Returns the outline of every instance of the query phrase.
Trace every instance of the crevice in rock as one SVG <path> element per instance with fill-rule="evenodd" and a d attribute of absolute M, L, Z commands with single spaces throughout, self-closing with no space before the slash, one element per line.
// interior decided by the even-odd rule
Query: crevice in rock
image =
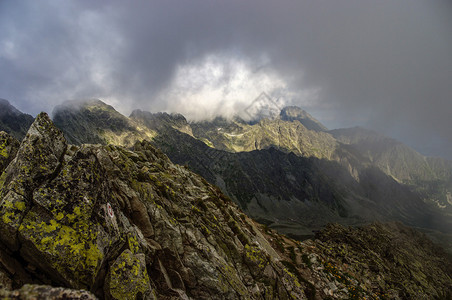
<path fill-rule="evenodd" d="M 55 169 L 52 173 L 48 175 L 47 180 L 48 182 L 52 182 L 60 173 L 62 169 L 64 166 L 64 158 L 67 152 L 68 147 L 67 144 L 64 148 L 62 153 L 58 159 L 58 164 Z"/>
<path fill-rule="evenodd" d="M 110 267 L 113 264 L 120 254 L 128 248 L 128 244 L 126 240 L 121 239 L 117 241 L 117 244 L 112 244 L 107 252 L 105 257 L 102 263 L 91 287 L 89 291 L 101 299 L 106 298 L 105 291 L 105 286 L 108 273 L 109 275 Z"/>

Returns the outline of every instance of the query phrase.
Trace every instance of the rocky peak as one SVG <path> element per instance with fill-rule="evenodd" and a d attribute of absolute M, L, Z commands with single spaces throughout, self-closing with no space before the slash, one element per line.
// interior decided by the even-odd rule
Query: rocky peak
<path fill-rule="evenodd" d="M 16 115 L 23 114 L 13 106 L 12 106 L 8 100 L 0 98 L 0 116 L 3 116 L 7 114 L 14 114 Z"/>
<path fill-rule="evenodd" d="M 54 115 L 57 112 L 66 110 L 70 110 L 91 109 L 89 110 L 97 109 L 107 111 L 116 111 L 113 107 L 109 105 L 98 99 L 88 99 L 70 100 L 66 101 L 59 105 L 55 107 L 54 111 Z"/>
<path fill-rule="evenodd" d="M 174 113 L 169 114 L 165 112 L 152 113 L 147 111 L 138 110 L 134 110 L 130 116 L 130 119 L 139 124 L 145 127 L 158 132 L 165 132 L 172 129 L 188 134 L 192 136 L 193 134 L 192 129 L 186 119 L 182 114 Z"/>
<path fill-rule="evenodd" d="M 327 131 L 328 129 L 322 124 L 308 113 L 302 109 L 296 106 L 289 106 L 282 109 L 280 113 L 280 118 L 281 120 L 293 122 L 294 121 L 298 121 L 304 125 L 308 129 L 316 131 Z"/>
<path fill-rule="evenodd" d="M 252 124 L 258 123 L 261 119 L 275 119 L 277 116 L 280 110 L 276 102 L 266 93 L 262 92 L 244 111 L 245 115 L 243 116 Z"/>
<path fill-rule="evenodd" d="M 180 127 L 188 125 L 186 118 L 182 115 L 177 113 L 173 113 L 169 114 L 165 112 L 152 113 L 147 111 L 143 111 L 138 109 L 131 112 L 130 118 L 134 120 L 138 120 L 145 123 L 151 127 L 168 126 L 175 126 Z"/>
<path fill-rule="evenodd" d="M 0 182 L 3 186 L 0 192 L 3 205 L 1 213 L 3 220 L 0 226 L 3 230 L 3 241 L 13 250 L 17 250 L 19 246 L 17 232 L 26 211 L 32 203 L 31 192 L 44 181 L 49 179 L 53 176 L 61 162 L 67 146 L 65 138 L 60 130 L 56 128 L 46 113 L 40 113 L 31 126 L 20 146 L 15 157 L 8 166 L 1 176 Z"/>
<path fill-rule="evenodd" d="M 85 143 L 96 144 L 117 144 L 131 146 L 137 140 L 146 138 L 150 139 L 154 134 L 149 130 L 138 128 L 134 122 L 117 111 L 111 106 L 97 99 L 76 101 L 69 101 L 55 108 L 53 112 L 53 120 L 58 127 L 64 130 L 66 137 L 70 143 L 78 145 Z"/>
<path fill-rule="evenodd" d="M 0 99 L 0 131 L 4 131 L 15 137 L 17 139 L 21 140 L 25 135 L 29 127 L 33 121 L 33 117 L 30 115 L 22 113 L 13 106 L 8 101 L 4 99 Z"/>
<path fill-rule="evenodd" d="M 86 121 L 84 125 L 91 126 L 96 126 L 103 129 L 111 128 L 113 130 L 119 130 L 126 129 L 130 130 L 134 129 L 128 124 L 128 119 L 117 111 L 111 106 L 97 99 L 91 99 L 87 100 L 79 100 L 67 101 L 60 105 L 55 107 L 53 114 L 53 119 L 56 124 L 60 123 L 64 124 L 72 121 L 84 119 Z"/>

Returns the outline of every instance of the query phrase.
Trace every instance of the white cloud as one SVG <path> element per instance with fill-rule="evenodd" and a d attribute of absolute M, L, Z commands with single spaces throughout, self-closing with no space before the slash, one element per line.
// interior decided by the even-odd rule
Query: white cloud
<path fill-rule="evenodd" d="M 17 52 L 16 46 L 14 42 L 10 40 L 4 40 L 0 45 L 0 58 L 11 59 L 16 59 L 17 57 L 16 50 Z"/>
<path fill-rule="evenodd" d="M 284 78 L 274 71 L 267 67 L 259 67 L 266 64 L 266 59 L 262 58 L 255 62 L 225 55 L 209 55 L 199 61 L 194 61 L 178 66 L 172 81 L 157 97 L 158 101 L 166 103 L 166 111 L 181 113 L 191 120 L 209 119 L 219 115 L 229 118 L 235 115 L 239 115 L 246 118 L 244 111 L 262 92 L 267 93 L 281 108 L 295 100 L 308 103 L 317 97 L 317 90 L 297 91 L 292 91 Z"/>

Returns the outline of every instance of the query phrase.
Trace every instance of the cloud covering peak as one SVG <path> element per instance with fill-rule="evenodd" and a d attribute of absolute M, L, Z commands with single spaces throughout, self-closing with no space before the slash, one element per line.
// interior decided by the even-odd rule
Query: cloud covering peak
<path fill-rule="evenodd" d="M 452 103 L 452 7 L 449 1 L 400 0 L 366 1 L 217 1 L 106 1 L 2 0 L 0 6 L 0 96 L 9 100 L 20 109 L 33 114 L 41 110 L 51 111 L 53 106 L 69 99 L 100 98 L 126 113 L 134 109 L 178 111 L 196 120 L 221 113 L 227 115 L 239 112 L 264 91 L 282 103 L 302 106 L 331 128 L 356 125 L 366 126 L 403 140 L 418 149 L 452 158 L 452 140 L 450 115 Z M 434 146 L 428 150 L 424 145 Z"/>

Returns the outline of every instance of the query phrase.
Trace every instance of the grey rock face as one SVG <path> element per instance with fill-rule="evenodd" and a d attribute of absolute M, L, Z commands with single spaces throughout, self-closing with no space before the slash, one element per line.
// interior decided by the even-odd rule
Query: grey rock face
<path fill-rule="evenodd" d="M 11 161 L 16 155 L 17 151 L 19 147 L 19 142 L 14 138 L 5 132 L 1 131 L 0 134 L 0 172 L 3 172 Z"/>
<path fill-rule="evenodd" d="M 61 288 L 43 285 L 31 285 L 27 284 L 17 290 L 11 291 L 4 290 L 0 290 L 0 296 L 2 299 L 21 300 L 65 300 L 70 299 L 77 300 L 93 300 L 97 299 L 94 295 L 86 291 L 80 290 L 76 290 L 65 288 Z"/>

